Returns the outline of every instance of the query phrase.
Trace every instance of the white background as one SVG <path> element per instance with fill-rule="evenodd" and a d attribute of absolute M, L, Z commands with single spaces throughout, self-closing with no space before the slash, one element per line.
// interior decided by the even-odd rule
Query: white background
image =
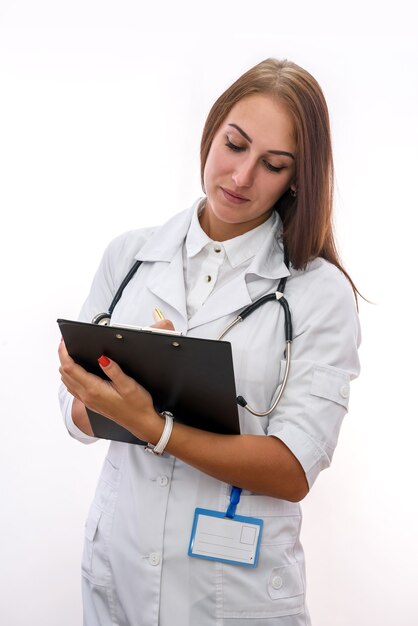
<path fill-rule="evenodd" d="M 107 445 L 104 441 L 85 447 L 67 436 L 57 406 L 57 317 L 76 318 L 104 248 L 111 238 L 128 229 L 159 223 L 193 203 L 200 191 L 198 154 L 202 125 L 213 101 L 242 72 L 268 56 L 291 59 L 314 74 L 323 88 L 331 111 L 336 169 L 336 228 L 344 262 L 361 291 L 374 304 L 360 303 L 363 332 L 361 377 L 353 384 L 350 412 L 344 424 L 332 468 L 323 473 L 304 503 L 303 538 L 307 556 L 308 600 L 314 626 L 412 626 L 418 623 L 417 578 L 416 362 L 415 236 L 418 95 L 416 26 L 411 3 L 336 2 L 224 1 L 141 2 L 100 0 L 20 0 L 0 2 L 0 458 L 1 468 L 0 563 L 0 622 L 8 626 L 47 625 L 74 626 L 81 623 L 79 569 L 84 521 Z"/>

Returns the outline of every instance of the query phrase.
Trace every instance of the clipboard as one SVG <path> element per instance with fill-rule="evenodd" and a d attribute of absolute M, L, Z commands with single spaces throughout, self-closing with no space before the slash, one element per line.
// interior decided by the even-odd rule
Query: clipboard
<path fill-rule="evenodd" d="M 57 321 L 70 356 L 87 371 L 108 379 L 96 360 L 103 354 L 118 363 L 125 373 L 133 378 L 148 390 L 153 397 L 155 409 L 159 412 L 170 411 L 178 422 L 211 432 L 223 434 L 240 434 L 231 346 L 229 342 L 183 336 L 178 334 L 164 333 L 114 326 L 105 326 L 63 319 Z M 120 425 L 106 417 L 87 408 L 88 415 L 95 437 L 142 445 L 146 444 Z"/>

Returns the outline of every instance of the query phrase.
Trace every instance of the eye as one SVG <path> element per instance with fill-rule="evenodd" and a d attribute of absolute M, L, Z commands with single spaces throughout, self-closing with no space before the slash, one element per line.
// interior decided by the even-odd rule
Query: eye
<path fill-rule="evenodd" d="M 227 135 L 225 146 L 226 146 L 231 150 L 235 152 L 240 152 L 244 150 L 245 148 L 232 143 L 228 136 Z"/>
<path fill-rule="evenodd" d="M 270 171 L 276 173 L 280 172 L 280 171 L 285 168 L 283 166 L 279 167 L 274 166 L 270 163 L 268 161 L 264 160 L 263 162 L 266 168 Z"/>

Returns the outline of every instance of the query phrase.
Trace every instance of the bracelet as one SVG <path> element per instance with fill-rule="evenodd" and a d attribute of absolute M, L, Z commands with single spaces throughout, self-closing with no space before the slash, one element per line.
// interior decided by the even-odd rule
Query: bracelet
<path fill-rule="evenodd" d="M 149 452 L 158 456 L 162 455 L 170 438 L 172 432 L 173 426 L 173 414 L 167 411 L 163 411 L 160 415 L 165 418 L 165 423 L 163 431 L 161 437 L 158 442 L 155 446 L 149 443 L 148 443 L 144 449 L 147 452 Z"/>

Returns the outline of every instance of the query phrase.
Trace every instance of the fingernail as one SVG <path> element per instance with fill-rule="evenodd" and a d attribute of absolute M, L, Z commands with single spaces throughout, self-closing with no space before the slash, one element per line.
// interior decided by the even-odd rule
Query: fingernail
<path fill-rule="evenodd" d="M 102 355 L 102 356 L 98 358 L 98 361 L 102 367 L 107 367 L 110 363 L 110 361 L 106 356 Z"/>

